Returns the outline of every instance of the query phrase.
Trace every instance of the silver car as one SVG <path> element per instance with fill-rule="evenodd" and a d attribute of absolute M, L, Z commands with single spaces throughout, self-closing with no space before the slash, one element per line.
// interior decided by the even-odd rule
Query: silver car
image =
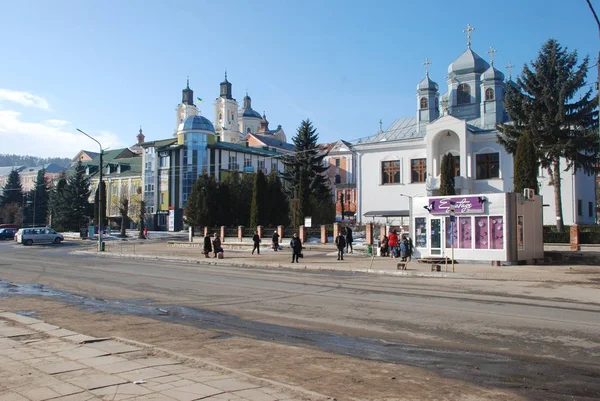
<path fill-rule="evenodd" d="M 16 242 L 25 245 L 29 245 L 43 243 L 51 243 L 60 244 L 64 239 L 63 235 L 57 232 L 51 228 L 45 227 L 35 227 L 33 228 L 23 228 L 19 229 L 16 235 Z"/>

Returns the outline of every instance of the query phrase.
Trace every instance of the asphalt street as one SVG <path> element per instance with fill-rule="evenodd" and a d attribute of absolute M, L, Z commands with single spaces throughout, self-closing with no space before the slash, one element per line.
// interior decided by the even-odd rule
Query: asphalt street
<path fill-rule="evenodd" d="M 211 327 L 254 338 L 269 338 L 282 343 L 313 347 L 348 356 L 416 366 L 435 370 L 442 375 L 475 381 L 479 384 L 502 387 L 516 386 L 515 376 L 531 378 L 529 385 L 558 396 L 576 395 L 600 397 L 600 340 L 597 335 L 600 330 L 600 295 L 592 302 L 585 302 L 563 295 L 556 298 L 544 283 L 531 283 L 527 291 L 516 294 L 505 290 L 506 282 L 380 276 L 349 273 L 248 268 L 156 261 L 123 260 L 68 254 L 82 245 L 68 242 L 59 246 L 22 247 L 6 242 L 0 245 L 0 298 L 18 295 L 46 296 L 112 313 L 128 313 L 204 327 Z M 468 378 L 474 365 L 481 372 Z M 600 291 L 587 287 L 584 291 Z"/>

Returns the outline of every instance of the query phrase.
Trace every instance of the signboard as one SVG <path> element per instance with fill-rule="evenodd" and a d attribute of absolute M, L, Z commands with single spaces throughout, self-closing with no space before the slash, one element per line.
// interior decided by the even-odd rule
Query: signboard
<path fill-rule="evenodd" d="M 310 228 L 312 223 L 312 217 L 305 217 L 305 221 L 304 226 L 308 228 Z"/>
<path fill-rule="evenodd" d="M 480 196 L 459 196 L 455 197 L 449 197 L 445 198 L 431 199 L 427 208 L 431 214 L 449 214 L 453 205 L 454 208 L 454 214 L 463 214 L 484 213 L 484 206 L 486 199 Z"/>
<path fill-rule="evenodd" d="M 168 231 L 172 232 L 175 231 L 175 211 L 172 209 L 167 212 L 169 212 L 168 223 Z"/>

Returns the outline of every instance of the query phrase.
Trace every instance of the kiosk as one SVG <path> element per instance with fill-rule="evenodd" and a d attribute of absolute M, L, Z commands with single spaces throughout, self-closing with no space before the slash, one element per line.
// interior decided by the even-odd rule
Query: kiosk
<path fill-rule="evenodd" d="M 505 264 L 532 263 L 543 257 L 542 208 L 541 197 L 526 190 L 525 195 L 514 193 L 477 194 L 443 197 L 411 197 L 414 255 L 418 258 L 450 258 L 453 250 L 455 260 L 483 261 L 498 262 Z"/>

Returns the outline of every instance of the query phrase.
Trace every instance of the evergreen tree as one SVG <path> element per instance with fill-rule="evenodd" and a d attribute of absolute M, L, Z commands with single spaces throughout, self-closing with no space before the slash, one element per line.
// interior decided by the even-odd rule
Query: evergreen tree
<path fill-rule="evenodd" d="M 67 180 L 67 184 L 65 188 L 65 197 L 68 208 L 68 221 L 67 226 L 69 230 L 75 231 L 79 231 L 82 224 L 87 224 L 87 220 L 93 216 L 90 212 L 90 204 L 89 199 L 91 192 L 89 179 L 86 173 L 86 169 L 82 164 L 80 160 L 74 167 L 74 172 Z"/>
<path fill-rule="evenodd" d="M 0 207 L 4 207 L 10 204 L 16 204 L 22 208 L 24 196 L 21 183 L 20 176 L 17 170 L 12 170 L 9 174 L 5 185 L 3 188 L 2 194 L 0 197 Z"/>
<path fill-rule="evenodd" d="M 192 190 L 189 196 L 185 207 L 186 223 L 193 227 L 213 227 L 216 223 L 216 217 L 215 213 L 218 205 L 217 194 L 217 184 L 214 177 L 207 174 L 203 173 L 192 186 Z"/>
<path fill-rule="evenodd" d="M 516 153 L 517 141 L 524 131 L 528 131 L 537 150 L 537 155 L 541 166 L 548 170 L 554 190 L 557 231 L 564 231 L 561 191 L 561 168 L 567 169 L 571 168 L 582 169 L 585 173 L 595 174 L 597 170 L 599 141 L 597 133 L 598 117 L 596 96 L 592 96 L 592 88 L 585 90 L 589 58 L 585 57 L 582 63 L 578 66 L 577 52 L 568 52 L 567 48 L 562 48 L 556 40 L 550 39 L 542 47 L 535 61 L 523 67 L 522 75 L 517 81 L 516 86 L 509 85 L 505 98 L 505 105 L 512 122 L 498 126 L 502 133 L 497 139 L 511 155 Z M 566 166 L 561 166 L 561 158 L 566 161 Z"/>
<path fill-rule="evenodd" d="M 35 187 L 27 194 L 26 209 L 25 213 L 27 222 L 37 226 L 44 226 L 47 224 L 49 209 L 50 187 L 45 175 L 45 169 L 38 170 L 38 171 L 35 183 Z"/>
<path fill-rule="evenodd" d="M 121 216 L 121 229 L 120 236 L 124 238 L 127 236 L 126 233 L 126 228 L 129 222 L 129 199 L 124 195 L 122 195 L 120 200 L 119 203 L 119 212 Z"/>
<path fill-rule="evenodd" d="M 539 164 L 538 162 L 536 149 L 531 139 L 531 137 L 528 131 L 524 131 L 522 135 L 518 138 L 515 157 L 514 160 L 514 188 L 513 192 L 522 193 L 525 188 L 530 188 L 534 189 L 536 194 L 538 193 L 538 180 L 537 180 Z"/>
<path fill-rule="evenodd" d="M 234 224 L 235 217 L 232 205 L 234 201 L 231 194 L 231 190 L 229 182 L 230 181 L 224 180 L 218 183 L 218 198 L 219 200 L 216 213 L 217 219 L 220 225 L 230 226 Z"/>
<path fill-rule="evenodd" d="M 283 160 L 285 166 L 285 170 L 282 176 L 286 184 L 285 188 L 288 195 L 291 199 L 294 199 L 294 191 L 296 191 L 297 201 L 294 207 L 294 224 L 304 219 L 304 215 L 311 216 L 317 211 L 311 209 L 311 197 L 324 202 L 331 199 L 331 193 L 325 173 L 328 170 L 323 161 L 327 153 L 320 150 L 317 143 L 318 139 L 318 134 L 309 119 L 302 121 L 297 131 L 297 135 L 293 138 L 294 146 L 294 154 L 285 156 Z M 302 216 L 296 216 L 301 210 Z M 319 220 L 314 223 L 320 224 Z"/>
<path fill-rule="evenodd" d="M 455 189 L 455 163 L 454 156 L 450 153 L 448 153 L 443 156 L 441 163 L 440 180 L 440 187 L 439 191 L 441 196 L 450 196 L 456 194 Z"/>
<path fill-rule="evenodd" d="M 269 212 L 267 194 L 268 187 L 266 177 L 260 168 L 254 176 L 249 223 L 249 227 L 254 228 L 260 225 L 266 225 L 267 221 L 266 217 Z"/>
<path fill-rule="evenodd" d="M 139 205 L 137 219 L 138 217 L 138 228 L 139 232 L 138 237 L 140 239 L 147 239 L 144 233 L 146 225 L 145 221 L 146 215 L 146 204 L 143 197 L 142 188 L 138 186 L 137 190 L 137 194 L 139 199 Z"/>
<path fill-rule="evenodd" d="M 289 223 L 289 203 L 286 195 L 284 191 L 282 183 L 276 170 L 272 170 L 268 177 L 268 200 L 269 212 L 267 215 L 268 219 L 266 224 L 271 227 L 275 227 L 279 225 L 287 226 Z"/>
<path fill-rule="evenodd" d="M 63 231 L 67 229 L 68 214 L 68 206 L 66 196 L 67 179 L 65 170 L 63 171 L 60 176 L 54 189 L 50 194 L 50 218 L 52 227 L 59 231 Z"/>

